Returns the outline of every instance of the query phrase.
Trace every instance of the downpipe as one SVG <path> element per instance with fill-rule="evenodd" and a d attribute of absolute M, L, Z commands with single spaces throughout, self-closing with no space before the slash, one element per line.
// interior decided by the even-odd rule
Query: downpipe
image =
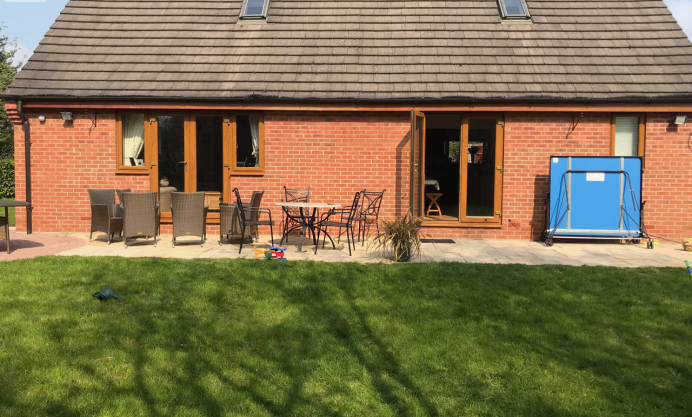
<path fill-rule="evenodd" d="M 26 207 L 27 215 L 27 227 L 26 234 L 32 234 L 32 199 L 30 151 L 30 131 L 29 120 L 23 112 L 23 100 L 19 99 L 17 103 L 17 113 L 22 120 L 24 132 L 25 156 L 26 193 L 26 200 L 29 205 Z"/>

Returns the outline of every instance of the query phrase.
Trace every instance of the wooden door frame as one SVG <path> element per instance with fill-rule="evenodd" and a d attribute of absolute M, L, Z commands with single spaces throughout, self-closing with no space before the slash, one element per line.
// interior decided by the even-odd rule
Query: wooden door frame
<path fill-rule="evenodd" d="M 150 190 L 157 193 L 157 200 L 161 199 L 158 194 L 159 188 L 159 170 L 158 149 L 159 145 L 158 126 L 158 117 L 173 116 L 182 116 L 184 119 L 184 139 L 183 143 L 184 149 L 184 156 L 188 162 L 188 172 L 187 170 L 184 177 L 185 183 L 185 187 L 184 192 L 190 192 L 192 185 L 190 178 L 189 159 L 189 150 L 190 148 L 188 143 L 190 126 L 190 112 L 186 111 L 151 111 L 145 115 L 145 128 L 148 128 L 151 139 L 148 146 L 151 156 L 149 164 L 150 174 Z M 161 223 L 172 223 L 172 214 L 169 212 L 161 212 Z M 154 166 L 156 166 L 157 170 L 153 170 Z"/>
<path fill-rule="evenodd" d="M 462 139 L 460 147 L 462 151 L 460 153 L 467 159 L 469 138 L 468 136 L 470 119 L 479 119 L 496 120 L 495 143 L 494 198 L 493 217 L 466 216 L 467 205 L 468 163 L 462 163 L 460 175 L 459 218 L 459 223 L 465 226 L 480 227 L 494 227 L 501 226 L 502 222 L 502 198 L 503 174 L 504 166 L 503 162 L 504 142 L 504 113 L 483 113 L 466 113 L 462 115 Z"/>
<path fill-rule="evenodd" d="M 422 216 L 424 212 L 424 189 L 425 191 L 424 181 L 425 157 L 424 159 L 426 118 L 423 112 L 413 110 L 411 114 L 412 115 L 411 124 L 411 153 L 410 157 L 412 162 L 411 169 L 410 211 L 414 217 Z M 416 191 L 419 195 L 419 209 L 417 213 L 415 204 L 416 200 Z M 422 125 L 419 131 L 418 117 L 422 119 Z M 416 146 L 418 146 L 418 158 L 416 158 Z"/>
<path fill-rule="evenodd" d="M 222 202 L 226 203 L 230 201 L 230 171 L 226 164 L 229 163 L 228 156 L 233 143 L 233 138 L 229 135 L 232 130 L 231 128 L 234 124 L 234 116 L 226 111 L 194 111 L 189 113 L 189 144 L 191 163 L 189 161 L 190 170 L 195 172 L 190 176 L 193 187 L 190 192 L 197 192 L 197 168 L 196 127 L 197 117 L 221 117 L 222 121 L 222 151 L 223 155 L 222 162 L 223 177 L 222 184 Z M 220 213 L 210 211 L 207 215 L 207 224 L 220 224 Z"/>
<path fill-rule="evenodd" d="M 460 228 L 502 228 L 502 209 L 504 156 L 504 113 L 492 112 L 475 112 L 461 113 L 456 111 L 434 113 L 453 113 L 461 115 L 460 141 L 460 148 L 459 195 L 459 221 L 427 220 L 422 224 L 427 227 Z M 496 123 L 495 165 L 502 170 L 495 169 L 495 177 L 494 212 L 501 212 L 491 217 L 466 217 L 467 183 L 468 165 L 463 158 L 467 158 L 468 152 L 468 120 L 477 118 L 484 119 L 494 119 L 499 123 Z"/>
<path fill-rule="evenodd" d="M 426 152 L 425 154 L 426 144 L 426 137 L 427 121 L 425 113 L 419 111 L 415 111 L 415 116 L 422 118 L 421 137 L 420 135 L 419 142 L 420 163 L 419 166 L 419 183 L 420 203 L 421 215 L 425 214 L 425 168 L 426 170 L 425 162 Z"/>

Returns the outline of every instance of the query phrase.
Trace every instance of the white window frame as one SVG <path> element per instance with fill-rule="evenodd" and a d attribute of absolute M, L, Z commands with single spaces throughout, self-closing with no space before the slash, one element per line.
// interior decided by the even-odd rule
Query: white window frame
<path fill-rule="evenodd" d="M 264 1 L 262 13 L 258 15 L 247 15 L 245 12 L 248 4 L 248 0 L 244 0 L 241 7 L 239 19 L 266 19 L 269 7 L 270 0 L 262 0 Z"/>
<path fill-rule="evenodd" d="M 503 20 L 529 19 L 531 18 L 529 10 L 525 0 L 520 0 L 524 9 L 525 13 L 524 15 L 509 15 L 506 10 L 505 4 L 505 0 L 498 0 L 501 16 Z"/>

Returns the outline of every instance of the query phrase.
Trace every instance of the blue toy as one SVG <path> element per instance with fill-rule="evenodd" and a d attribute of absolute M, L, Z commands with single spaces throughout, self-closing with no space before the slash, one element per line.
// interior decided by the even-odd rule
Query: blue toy
<path fill-rule="evenodd" d="M 273 260 L 284 261 L 288 261 L 285 257 L 285 252 L 288 248 L 280 248 L 276 246 L 270 247 L 268 251 L 258 250 L 255 245 L 255 258 L 257 259 L 259 255 L 263 255 L 268 259 Z"/>

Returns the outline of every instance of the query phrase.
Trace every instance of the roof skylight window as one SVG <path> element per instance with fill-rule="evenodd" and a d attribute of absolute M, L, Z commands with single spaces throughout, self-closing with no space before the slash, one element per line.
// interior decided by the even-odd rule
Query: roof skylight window
<path fill-rule="evenodd" d="M 240 15 L 241 19 L 262 19 L 266 18 L 269 0 L 245 0 L 242 6 Z"/>
<path fill-rule="evenodd" d="M 528 8 L 524 0 L 498 0 L 499 2 L 501 14 L 503 19 L 526 19 L 530 18 L 530 13 L 529 15 Z"/>

